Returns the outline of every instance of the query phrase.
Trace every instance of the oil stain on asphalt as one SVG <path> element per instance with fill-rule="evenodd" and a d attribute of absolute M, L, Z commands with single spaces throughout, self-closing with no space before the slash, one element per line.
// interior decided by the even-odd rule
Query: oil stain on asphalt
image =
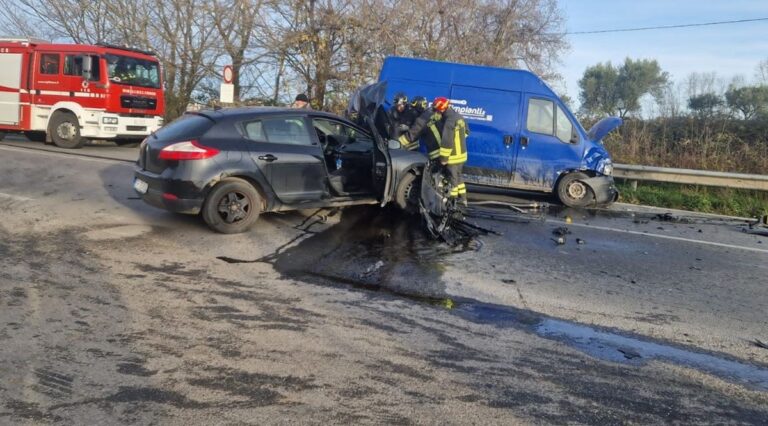
<path fill-rule="evenodd" d="M 591 356 L 605 361 L 639 366 L 651 360 L 659 360 L 694 369 L 755 389 L 768 391 L 768 366 L 746 363 L 724 354 L 714 353 L 631 335 L 618 331 L 599 328 L 549 317 L 536 311 L 486 303 L 472 299 L 455 297 L 448 294 L 441 278 L 445 263 L 450 262 L 450 254 L 476 249 L 482 246 L 475 240 L 453 248 L 430 239 L 416 217 L 409 218 L 392 211 L 361 207 L 343 210 L 339 223 L 320 232 L 306 232 L 310 235 L 296 244 L 259 259 L 243 260 L 219 257 L 229 263 L 258 262 L 269 263 L 285 277 L 313 284 L 335 286 L 342 285 L 361 290 L 370 290 L 448 309 L 459 317 L 472 322 L 519 329 L 546 339 L 558 341 Z M 308 219 L 309 227 L 315 223 Z"/>

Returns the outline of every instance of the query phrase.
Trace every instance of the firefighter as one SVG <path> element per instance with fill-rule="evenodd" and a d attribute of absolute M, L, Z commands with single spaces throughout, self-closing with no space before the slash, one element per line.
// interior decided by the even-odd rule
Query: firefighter
<path fill-rule="evenodd" d="M 416 118 L 416 113 L 409 104 L 407 96 L 403 93 L 399 92 L 394 97 L 393 107 L 389 110 L 390 127 L 390 137 L 397 139 L 411 127 Z"/>
<path fill-rule="evenodd" d="M 469 131 L 464 118 L 457 112 L 450 107 L 448 99 L 444 97 L 438 97 L 433 102 L 432 108 L 441 115 L 441 120 L 437 123 L 440 130 L 440 148 L 439 152 L 440 164 L 444 166 L 451 186 L 450 198 L 458 198 L 459 202 L 465 206 L 467 205 L 467 193 L 465 184 L 462 177 L 464 163 L 467 159 L 466 141 Z"/>
<path fill-rule="evenodd" d="M 440 146 L 441 132 L 437 125 L 441 121 L 442 115 L 431 108 L 426 106 L 426 100 L 424 98 L 423 111 L 416 119 L 407 132 L 400 136 L 399 141 L 404 148 L 410 150 L 417 150 L 420 140 L 424 143 L 428 157 L 432 161 L 437 162 L 440 155 Z"/>
<path fill-rule="evenodd" d="M 416 113 L 417 117 L 424 113 L 424 112 L 428 107 L 428 103 L 427 99 L 423 96 L 417 96 L 412 99 L 411 106 Z"/>

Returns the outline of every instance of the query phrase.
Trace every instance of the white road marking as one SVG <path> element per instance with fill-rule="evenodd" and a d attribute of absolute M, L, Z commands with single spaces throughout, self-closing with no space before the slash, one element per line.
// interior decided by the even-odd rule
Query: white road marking
<path fill-rule="evenodd" d="M 32 201 L 35 199 L 26 197 L 10 194 L 4 193 L 0 193 L 0 198 L 7 198 L 16 201 Z"/>
<path fill-rule="evenodd" d="M 567 223 L 563 221 L 547 220 L 548 222 L 571 226 L 588 228 L 592 229 L 636 235 L 687 242 L 713 246 L 733 249 L 737 249 L 768 254 L 768 249 L 764 249 L 741 246 L 715 242 L 705 241 L 687 238 L 656 234 L 652 233 L 613 228 L 593 225 L 572 223 Z"/>
<path fill-rule="evenodd" d="M 132 160 L 122 159 L 114 159 L 80 155 L 73 153 L 63 153 L 52 151 L 27 148 L 20 148 L 4 145 L 0 146 L 0 150 L 12 151 L 14 152 L 38 154 L 61 158 L 75 159 L 79 160 L 112 164 L 117 163 L 132 163 Z"/>

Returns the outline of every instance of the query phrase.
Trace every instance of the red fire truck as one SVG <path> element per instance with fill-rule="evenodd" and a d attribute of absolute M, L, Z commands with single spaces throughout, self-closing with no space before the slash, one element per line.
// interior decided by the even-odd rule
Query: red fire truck
<path fill-rule="evenodd" d="M 52 143 L 65 148 L 80 148 L 87 139 L 102 139 L 113 140 L 119 143 L 140 140 L 163 125 L 164 101 L 160 66 L 156 57 L 150 52 L 110 45 L 90 45 L 56 44 L 34 39 L 0 39 L 0 138 L 11 132 L 22 133 L 32 140 Z"/>

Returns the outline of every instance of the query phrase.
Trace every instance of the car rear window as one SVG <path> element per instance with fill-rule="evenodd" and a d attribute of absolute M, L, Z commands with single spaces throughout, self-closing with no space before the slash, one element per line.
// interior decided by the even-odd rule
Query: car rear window
<path fill-rule="evenodd" d="M 169 140 L 180 140 L 198 138 L 207 132 L 215 123 L 210 119 L 200 115 L 194 114 L 185 114 L 157 131 L 155 135 L 158 139 Z"/>

